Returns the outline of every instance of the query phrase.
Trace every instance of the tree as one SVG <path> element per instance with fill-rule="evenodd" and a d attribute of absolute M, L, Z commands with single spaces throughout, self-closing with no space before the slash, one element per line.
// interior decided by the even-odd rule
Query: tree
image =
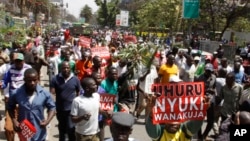
<path fill-rule="evenodd" d="M 41 13 L 46 13 L 48 11 L 50 4 L 49 0 L 26 0 L 25 5 L 26 7 L 34 13 L 35 21 L 38 21 L 38 15 L 41 11 Z M 22 1 L 24 0 L 19 0 Z"/>
<path fill-rule="evenodd" d="M 60 12 L 57 6 L 52 4 L 50 7 L 50 13 L 51 19 L 51 23 L 57 23 L 59 18 L 60 18 Z"/>
<path fill-rule="evenodd" d="M 241 3 L 241 1 L 236 2 L 234 1 L 214 0 L 208 0 L 210 1 L 205 0 L 201 0 L 200 11 L 201 9 L 201 18 L 197 21 L 201 21 L 199 22 L 202 23 L 206 22 L 207 27 L 206 27 L 209 31 L 213 31 L 214 32 L 219 30 L 223 32 L 222 33 L 220 38 L 222 37 L 224 32 L 229 28 L 232 27 L 239 18 L 244 17 L 247 15 L 248 15 L 248 11 L 250 10 L 249 4 L 250 0 L 246 0 L 244 4 Z"/>
<path fill-rule="evenodd" d="M 97 12 L 98 17 L 97 18 L 98 23 L 102 26 L 106 26 L 113 27 L 115 26 L 115 20 L 116 16 L 119 12 L 118 3 L 119 5 L 119 0 L 112 0 L 109 2 L 106 1 L 108 0 L 95 0 L 95 3 L 100 7 L 98 11 Z"/>
<path fill-rule="evenodd" d="M 152 26 L 155 27 L 166 27 L 171 29 L 171 31 L 178 31 L 182 30 L 185 31 L 189 30 L 189 27 L 192 27 L 193 32 L 199 32 L 199 30 L 203 30 L 203 32 L 208 33 L 211 31 L 215 32 L 216 31 L 222 31 L 221 37 L 225 31 L 229 28 L 234 27 L 233 25 L 237 22 L 243 21 L 241 22 L 246 24 L 246 18 L 250 18 L 249 14 L 250 6 L 250 0 L 241 0 L 237 1 L 231 0 L 200 0 L 200 17 L 196 19 L 183 19 L 181 13 L 182 5 L 181 1 L 173 0 L 152 0 L 144 3 L 138 11 L 138 15 L 137 16 L 139 20 L 137 27 L 144 29 Z M 247 27 L 244 25 L 246 29 Z M 243 27 L 243 25 L 240 26 Z"/>
<path fill-rule="evenodd" d="M 65 18 L 66 21 L 72 22 L 76 22 L 77 20 L 77 18 L 73 15 L 68 13 L 66 17 Z"/>
<path fill-rule="evenodd" d="M 88 23 L 92 17 L 93 13 L 92 15 L 92 11 L 91 7 L 90 7 L 87 5 L 86 5 L 81 9 L 80 16 L 80 17 L 84 17 L 85 18 L 85 22 L 87 22 Z"/>
<path fill-rule="evenodd" d="M 180 12 L 181 6 L 181 1 L 176 1 L 178 0 L 173 1 L 159 0 L 153 0 L 155 1 L 150 1 L 145 3 L 139 11 L 138 13 L 139 23 L 138 23 L 140 28 L 144 29 L 150 27 L 154 27 L 169 28 L 173 31 L 178 31 L 181 23 L 181 10 Z"/>
<path fill-rule="evenodd" d="M 142 6 L 146 3 L 150 1 L 151 0 L 123 0 L 118 4 L 120 9 L 129 11 L 129 24 L 132 26 L 137 25 L 139 20 L 138 15 L 138 11 L 143 8 Z"/>

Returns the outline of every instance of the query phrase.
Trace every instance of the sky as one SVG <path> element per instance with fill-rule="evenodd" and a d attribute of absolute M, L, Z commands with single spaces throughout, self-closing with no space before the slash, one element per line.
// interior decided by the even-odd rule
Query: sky
<path fill-rule="evenodd" d="M 76 17 L 78 18 L 81 10 L 85 5 L 87 5 L 92 8 L 92 12 L 96 12 L 98 10 L 98 6 L 96 4 L 94 0 L 62 0 L 65 2 L 63 3 L 68 3 L 68 6 L 67 11 L 71 14 L 72 14 Z"/>

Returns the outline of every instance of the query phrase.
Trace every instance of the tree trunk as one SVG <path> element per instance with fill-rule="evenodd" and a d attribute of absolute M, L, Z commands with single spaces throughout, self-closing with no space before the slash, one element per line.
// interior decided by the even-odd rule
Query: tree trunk
<path fill-rule="evenodd" d="M 20 0 L 20 16 L 22 19 L 23 13 L 23 9 L 24 5 L 23 4 L 24 0 Z"/>

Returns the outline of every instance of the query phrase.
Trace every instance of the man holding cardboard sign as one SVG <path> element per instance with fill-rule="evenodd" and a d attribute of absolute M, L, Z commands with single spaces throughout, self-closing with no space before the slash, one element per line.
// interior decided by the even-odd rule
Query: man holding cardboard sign
<path fill-rule="evenodd" d="M 152 97 L 152 101 L 150 105 L 152 109 L 150 116 L 146 119 L 146 130 L 149 136 L 154 140 L 165 141 L 165 140 L 180 141 L 184 141 L 191 140 L 193 135 L 198 132 L 202 125 L 204 119 L 206 115 L 206 110 L 208 106 L 208 101 L 204 95 L 204 82 L 197 82 L 193 83 L 189 82 L 180 82 L 178 79 L 178 82 L 165 84 L 155 84 L 151 87 L 155 93 L 159 93 L 162 95 Z"/>
<path fill-rule="evenodd" d="M 34 69 L 30 68 L 25 71 L 24 75 L 24 79 L 25 83 L 19 88 L 16 91 L 10 98 L 8 104 L 8 111 L 12 120 L 14 128 L 15 131 L 18 132 L 21 141 L 25 141 L 30 139 L 32 141 L 44 141 L 46 138 L 46 127 L 50 122 L 53 118 L 55 114 L 55 103 L 50 93 L 45 90 L 40 86 L 38 84 L 38 72 Z M 15 113 L 16 106 L 18 103 L 18 116 L 16 120 Z M 44 113 L 45 108 L 49 109 L 48 110 L 48 114 L 47 118 L 45 118 Z"/>

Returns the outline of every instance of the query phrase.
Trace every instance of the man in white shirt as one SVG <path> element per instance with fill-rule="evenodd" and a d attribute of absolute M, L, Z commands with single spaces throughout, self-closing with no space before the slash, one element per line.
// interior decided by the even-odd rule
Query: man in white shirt
<path fill-rule="evenodd" d="M 128 63 L 127 59 L 122 59 L 118 61 L 118 66 L 116 67 L 118 72 L 118 77 L 119 77 L 126 72 L 127 72 L 127 63 Z"/>
<path fill-rule="evenodd" d="M 150 70 L 149 70 L 142 75 L 139 79 L 139 83 L 138 96 L 139 96 L 138 105 L 136 116 L 138 118 L 143 110 L 145 109 L 145 116 L 147 116 L 148 115 L 150 110 L 146 108 L 147 102 L 147 100 L 148 96 L 153 94 L 152 89 L 151 91 L 151 86 L 154 82 L 155 80 L 158 76 L 157 69 L 156 71 L 156 66 L 152 65 L 151 64 Z"/>
<path fill-rule="evenodd" d="M 14 52 L 13 52 L 11 53 L 10 54 L 10 62 L 8 63 L 6 63 L 0 66 L 0 74 L 1 78 L 3 78 L 5 74 L 6 72 L 7 74 L 7 72 L 10 68 L 12 63 L 13 63 Z M 5 101 L 9 96 L 9 87 L 7 87 L 3 90 L 4 97 Z M 2 100 L 1 98 L 0 101 L 1 104 Z M 1 97 L 2 99 L 2 95 Z"/>
<path fill-rule="evenodd" d="M 186 56 L 185 58 L 184 53 L 181 49 L 178 53 L 178 55 L 176 55 L 175 59 L 175 63 L 177 66 L 179 70 L 179 76 L 181 77 L 183 73 L 181 70 L 181 68 L 185 67 L 186 63 Z"/>
<path fill-rule="evenodd" d="M 75 130 L 76 137 L 76 141 L 88 140 L 95 141 L 99 141 L 99 138 L 97 134 L 99 131 L 99 122 L 98 118 L 99 114 L 100 113 L 105 116 L 110 116 L 107 111 L 102 111 L 100 107 L 100 96 L 97 92 L 96 94 L 97 88 L 97 87 L 96 83 L 94 79 L 89 77 L 87 77 L 83 79 L 82 84 L 81 84 L 84 91 L 84 95 L 80 95 L 73 100 L 71 110 L 71 118 L 74 123 L 76 123 Z"/>
<path fill-rule="evenodd" d="M 193 82 L 194 80 L 194 76 L 196 69 L 195 65 L 193 63 L 194 61 L 192 57 L 190 55 L 188 58 L 187 56 L 186 62 L 185 64 L 181 66 L 180 71 L 180 78 L 185 82 Z"/>
<path fill-rule="evenodd" d="M 81 53 L 82 47 L 79 43 L 79 40 L 78 43 L 73 47 L 74 59 L 77 60 L 81 60 Z"/>
<path fill-rule="evenodd" d="M 228 65 L 228 61 L 227 58 L 222 58 L 221 61 L 221 65 L 219 65 L 218 70 L 223 69 L 224 69 L 228 72 L 227 73 L 233 72 L 233 68 L 232 67 Z"/>

